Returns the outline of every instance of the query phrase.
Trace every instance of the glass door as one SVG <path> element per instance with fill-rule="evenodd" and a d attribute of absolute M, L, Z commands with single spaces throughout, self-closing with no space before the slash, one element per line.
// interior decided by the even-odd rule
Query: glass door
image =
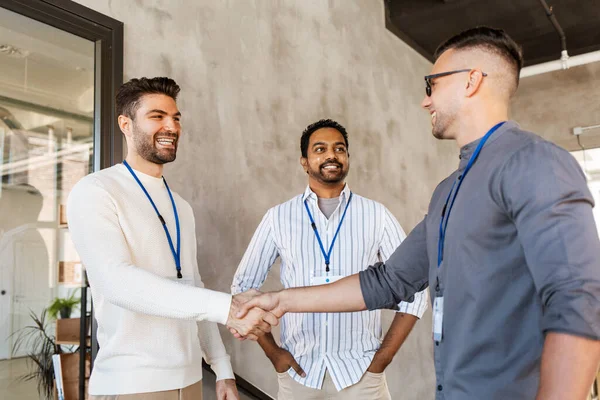
<path fill-rule="evenodd" d="M 2 0 L 0 8 L 0 393 L 11 398 L 27 398 L 53 397 L 52 362 L 47 361 L 61 349 L 60 362 L 75 362 L 79 365 L 77 373 L 71 371 L 69 391 L 83 400 L 90 366 L 90 349 L 92 363 L 97 349 L 93 316 L 83 275 L 84 269 L 70 239 L 66 218 L 66 202 L 70 191 L 77 181 L 91 172 L 111 166 L 122 159 L 122 136 L 116 124 L 114 98 L 116 90 L 122 82 L 123 52 L 123 23 L 74 2 L 61 2 Z M 53 344 L 39 360 L 40 348 L 29 342 L 22 342 L 20 347 L 15 347 L 23 327 L 36 325 L 35 319 L 44 315 L 47 322 L 43 332 L 56 340 L 63 348 L 59 349 Z M 68 319 L 68 307 L 55 308 L 57 318 L 50 318 L 42 311 L 59 299 L 67 299 L 72 295 L 71 303 L 75 308 Z M 76 353 L 64 354 L 63 344 L 82 345 Z M 19 378 L 32 373 L 38 374 L 34 381 L 18 382 Z M 59 326 L 67 327 L 66 340 L 58 340 Z M 43 339 L 34 341 L 39 345 L 48 341 Z M 38 338 L 45 336 L 38 330 Z M 92 335 L 89 341 L 90 322 Z"/>
<path fill-rule="evenodd" d="M 64 206 L 70 190 L 79 179 L 92 171 L 94 155 L 94 75 L 95 43 L 91 41 L 5 9 L 0 8 L 0 143 L 0 292 L 0 359 L 26 355 L 29 349 L 22 345 L 15 354 L 13 350 L 13 333 L 32 323 L 30 313 L 40 316 L 54 298 L 69 297 L 68 288 L 57 284 L 59 268 L 79 261 L 69 238 L 64 219 Z"/>

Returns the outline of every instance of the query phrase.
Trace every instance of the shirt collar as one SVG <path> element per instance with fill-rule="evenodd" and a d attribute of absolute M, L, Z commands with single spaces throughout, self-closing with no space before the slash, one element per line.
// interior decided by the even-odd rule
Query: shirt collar
<path fill-rule="evenodd" d="M 483 137 L 467 144 L 460 149 L 460 156 L 459 171 L 465 168 L 478 145 L 483 138 Z M 491 136 L 485 144 L 484 147 L 488 146 L 500 137 L 503 133 L 516 127 L 519 125 L 514 121 L 507 121 Z"/>
<path fill-rule="evenodd" d="M 318 199 L 317 195 L 311 190 L 309 185 L 307 185 L 307 186 L 304 193 L 302 197 L 302 201 L 306 201 L 308 198 L 312 198 L 315 201 L 319 200 Z M 346 199 L 348 198 L 350 194 L 350 190 L 348 184 L 345 184 L 344 188 L 341 193 L 340 196 L 340 203 L 341 203 Z"/>

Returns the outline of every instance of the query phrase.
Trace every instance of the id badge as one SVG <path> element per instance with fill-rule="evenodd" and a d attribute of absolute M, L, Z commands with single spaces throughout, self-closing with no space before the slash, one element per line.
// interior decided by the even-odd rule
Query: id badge
<path fill-rule="evenodd" d="M 175 282 L 176 283 L 188 286 L 195 286 L 193 277 L 191 277 L 183 276 L 182 278 L 172 277 L 168 278 L 171 280 Z"/>
<path fill-rule="evenodd" d="M 433 340 L 438 342 L 442 340 L 443 315 L 443 307 L 444 297 L 435 297 L 433 309 Z"/>
<path fill-rule="evenodd" d="M 320 285 L 329 284 L 339 280 L 345 277 L 346 276 L 337 275 L 334 275 L 330 276 L 324 276 L 312 277 L 311 281 L 313 286 L 318 285 Z"/>

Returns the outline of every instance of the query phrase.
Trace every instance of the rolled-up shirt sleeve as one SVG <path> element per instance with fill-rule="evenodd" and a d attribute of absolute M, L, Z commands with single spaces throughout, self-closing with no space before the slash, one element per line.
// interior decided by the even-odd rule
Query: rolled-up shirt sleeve
<path fill-rule="evenodd" d="M 385 263 L 378 263 L 360 272 L 359 276 L 361 289 L 366 306 L 370 310 L 387 308 L 395 310 L 401 301 L 412 302 L 416 293 L 428 288 L 428 263 L 426 239 L 426 217 L 413 230 L 394 252 Z"/>
<path fill-rule="evenodd" d="M 556 331 L 600 340 L 600 243 L 592 211 L 594 202 L 581 169 L 573 157 L 565 151 L 548 142 L 535 142 L 517 151 L 508 159 L 499 175 L 499 182 L 497 195 L 500 203 L 515 223 L 526 261 L 544 309 L 542 328 L 543 332 Z"/>

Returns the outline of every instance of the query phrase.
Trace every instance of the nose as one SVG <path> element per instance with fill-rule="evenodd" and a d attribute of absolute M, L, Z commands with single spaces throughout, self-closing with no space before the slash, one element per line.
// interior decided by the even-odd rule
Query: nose
<path fill-rule="evenodd" d="M 176 132 L 177 130 L 177 125 L 174 119 L 172 118 L 165 118 L 164 121 L 164 129 L 169 132 Z"/>
<path fill-rule="evenodd" d="M 337 160 L 337 155 L 335 151 L 334 147 L 330 147 L 332 148 L 328 148 L 326 154 L 326 158 L 327 160 L 331 159 L 333 160 Z"/>
<path fill-rule="evenodd" d="M 423 100 L 421 104 L 421 107 L 425 109 L 428 109 L 431 105 L 431 99 L 430 97 L 426 95 Z"/>

